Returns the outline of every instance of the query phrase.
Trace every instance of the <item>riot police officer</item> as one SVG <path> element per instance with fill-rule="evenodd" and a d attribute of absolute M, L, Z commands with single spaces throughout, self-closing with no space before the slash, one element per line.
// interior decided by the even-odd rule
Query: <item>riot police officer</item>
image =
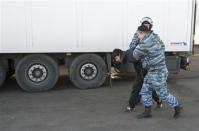
<path fill-rule="evenodd" d="M 142 63 L 143 68 L 147 69 L 147 73 L 144 79 L 143 85 L 140 93 L 142 98 L 143 104 L 145 106 L 145 110 L 142 114 L 138 115 L 138 118 L 146 118 L 151 117 L 151 107 L 153 103 L 152 102 L 152 91 L 155 90 L 160 98 L 162 99 L 160 100 L 166 101 L 170 106 L 174 108 L 174 112 L 175 111 L 173 116 L 174 118 L 178 118 L 179 117 L 181 113 L 182 107 L 179 103 L 179 102 L 176 98 L 176 97 L 169 93 L 168 88 L 167 90 L 167 85 L 166 81 L 168 76 L 168 70 L 165 61 L 165 46 L 159 36 L 145 26 L 142 25 L 138 27 L 138 29 L 137 33 L 140 40 L 140 42 L 139 43 L 133 51 L 132 61 L 136 61 L 140 60 Z"/>
<path fill-rule="evenodd" d="M 139 94 L 140 91 L 143 83 L 144 78 L 147 73 L 147 70 L 143 69 L 142 66 L 141 61 L 136 62 L 138 63 L 134 63 L 134 67 L 136 74 L 135 81 L 132 87 L 132 92 L 131 90 L 130 96 L 128 102 L 129 103 L 126 107 L 126 111 L 132 112 L 130 111 L 135 110 L 135 107 L 140 101 L 141 96 Z M 150 30 L 151 30 L 153 26 L 153 22 L 151 18 L 149 17 L 143 17 L 141 21 L 140 20 L 141 25 L 145 26 Z M 137 31 L 134 35 L 132 40 L 129 46 L 129 48 L 133 51 L 136 47 L 138 44 L 140 40 L 138 37 Z M 157 95 L 155 91 L 153 91 L 152 96 L 155 101 L 156 101 L 158 109 L 162 107 L 162 102 Z"/>

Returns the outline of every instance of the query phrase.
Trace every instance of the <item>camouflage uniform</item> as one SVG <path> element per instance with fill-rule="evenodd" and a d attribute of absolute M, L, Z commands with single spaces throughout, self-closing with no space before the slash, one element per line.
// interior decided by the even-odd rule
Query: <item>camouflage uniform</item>
<path fill-rule="evenodd" d="M 139 42 L 138 34 L 136 33 L 135 33 L 131 42 L 129 46 L 129 48 L 133 49 L 134 50 Z"/>
<path fill-rule="evenodd" d="M 140 94 L 142 96 L 142 100 L 145 107 L 149 107 L 152 106 L 152 90 L 153 88 L 161 99 L 162 100 L 168 102 L 168 103 L 171 107 L 175 107 L 179 105 L 179 103 L 175 97 L 169 93 L 167 89 L 167 85 L 166 81 L 168 76 L 168 71 L 165 62 L 165 56 L 164 51 L 165 53 L 165 47 L 163 43 L 160 39 L 158 35 L 152 32 L 151 33 L 145 36 L 136 47 L 133 53 L 133 57 L 138 60 L 140 59 L 142 62 L 142 66 L 148 70 L 148 72 L 144 79 L 144 81 Z"/>

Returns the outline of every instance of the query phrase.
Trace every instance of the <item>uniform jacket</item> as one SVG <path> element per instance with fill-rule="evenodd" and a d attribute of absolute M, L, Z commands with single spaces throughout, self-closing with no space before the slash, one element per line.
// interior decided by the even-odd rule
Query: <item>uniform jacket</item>
<path fill-rule="evenodd" d="M 162 41 L 159 36 L 152 31 L 142 39 L 133 51 L 133 58 L 137 60 L 141 60 L 143 68 L 147 68 L 145 69 L 150 70 L 164 68 L 166 67 L 165 60 L 165 46 L 163 42 Z"/>

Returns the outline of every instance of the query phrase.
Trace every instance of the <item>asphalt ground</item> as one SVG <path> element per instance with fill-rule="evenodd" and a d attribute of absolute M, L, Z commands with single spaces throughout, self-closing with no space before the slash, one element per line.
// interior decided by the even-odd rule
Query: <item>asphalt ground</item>
<path fill-rule="evenodd" d="M 126 106 L 133 82 L 133 77 L 118 78 L 112 79 L 112 88 L 107 84 L 98 89 L 82 90 L 76 89 L 70 82 L 68 77 L 64 76 L 60 77 L 59 81 L 53 90 L 47 92 L 37 93 L 27 93 L 22 91 L 17 84 L 14 78 L 7 80 L 3 87 L 0 90 L 0 131 L 147 131 L 198 131 L 199 125 L 199 55 L 197 54 L 198 48 L 196 48 L 196 55 L 191 57 L 191 62 L 190 71 L 182 71 L 177 75 L 170 75 L 168 82 L 169 89 L 180 101 L 183 105 L 183 109 L 182 116 L 178 119 L 172 119 L 173 111 L 165 102 L 162 109 L 156 109 L 154 104 L 152 111 L 153 117 L 149 119 L 144 119 L 140 120 L 135 117 L 144 110 L 142 105 L 138 105 L 135 112 L 128 113 L 124 111 L 124 107 Z"/>

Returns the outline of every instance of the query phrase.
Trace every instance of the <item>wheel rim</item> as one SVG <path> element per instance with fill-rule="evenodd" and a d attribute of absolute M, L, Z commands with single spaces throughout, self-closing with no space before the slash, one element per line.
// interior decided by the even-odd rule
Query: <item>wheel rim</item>
<path fill-rule="evenodd" d="M 90 63 L 85 63 L 87 64 L 82 65 L 80 69 L 80 76 L 85 80 L 92 80 L 96 77 L 98 72 L 97 68 L 94 64 Z"/>
<path fill-rule="evenodd" d="M 39 64 L 35 64 L 31 66 L 30 66 L 28 70 L 28 78 L 32 81 L 38 83 L 44 81 L 47 77 L 48 74 L 47 69 L 44 65 Z"/>

